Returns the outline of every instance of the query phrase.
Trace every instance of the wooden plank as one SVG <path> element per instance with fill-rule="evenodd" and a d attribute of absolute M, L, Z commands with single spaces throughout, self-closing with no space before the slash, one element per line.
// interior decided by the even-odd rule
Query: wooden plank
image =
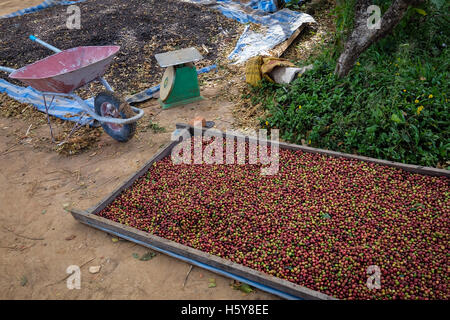
<path fill-rule="evenodd" d="M 398 168 L 402 169 L 409 172 L 433 176 L 441 176 L 450 177 L 450 171 L 448 170 L 422 166 L 416 165 L 407 164 L 391 161 L 350 154 L 327 150 L 285 143 L 280 143 L 280 147 L 285 149 L 296 150 L 300 150 L 311 153 L 317 153 L 326 155 L 334 157 L 340 157 L 374 163 L 381 165 Z"/>
<path fill-rule="evenodd" d="M 303 299 L 324 300 L 337 300 L 332 297 L 324 294 L 293 283 L 255 270 L 216 256 L 192 248 L 151 234 L 92 214 L 74 209 L 70 211 L 76 220 L 93 227 L 121 234 L 143 243 L 189 258 L 250 280 Z"/>
<path fill-rule="evenodd" d="M 273 56 L 277 57 L 281 57 L 283 54 L 292 43 L 299 35 L 303 30 L 305 28 L 306 24 L 302 24 L 291 36 L 290 38 L 277 46 L 273 49 L 269 51 L 270 55 Z"/>
<path fill-rule="evenodd" d="M 391 167 L 399 168 L 409 172 L 433 176 L 441 176 L 450 177 L 450 171 L 445 169 L 441 169 L 417 165 L 407 164 L 386 160 L 379 159 L 363 156 L 316 148 L 311 147 L 267 140 L 268 145 L 279 143 L 280 149 L 301 150 L 305 152 L 321 154 L 334 157 L 340 157 L 374 163 Z M 212 135 L 221 135 L 225 138 L 227 134 L 218 130 L 203 128 L 202 130 L 203 134 Z M 244 139 L 247 141 L 258 142 L 260 138 L 254 137 L 250 137 L 234 133 L 228 136 L 238 137 Z M 190 126 L 191 125 L 178 124 L 179 128 L 184 127 L 190 130 L 192 136 L 194 133 L 194 127 Z"/>

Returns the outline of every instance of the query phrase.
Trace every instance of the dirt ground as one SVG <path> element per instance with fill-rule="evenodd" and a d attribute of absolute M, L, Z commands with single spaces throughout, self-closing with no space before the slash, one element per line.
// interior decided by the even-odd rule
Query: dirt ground
<path fill-rule="evenodd" d="M 233 122 L 232 103 L 216 98 L 221 88 L 210 85 L 201 87 L 205 101 L 162 111 L 155 99 L 139 106 L 147 112 L 134 139 L 125 144 L 117 143 L 103 132 L 93 149 L 71 157 L 56 153 L 49 148 L 39 146 L 42 137 L 50 136 L 45 121 L 38 122 L 18 117 L 0 117 L 0 248 L 1 255 L 0 270 L 0 299 L 272 299 L 277 297 L 256 290 L 248 295 L 230 287 L 232 280 L 195 267 L 185 279 L 191 265 L 161 254 L 148 261 L 134 259 L 133 254 L 143 255 L 148 249 L 126 241 L 114 242 L 112 236 L 78 223 L 66 210 L 69 206 L 84 209 L 95 205 L 135 172 L 169 140 L 177 122 L 186 122 L 199 114 L 216 122 L 218 129 L 229 128 Z M 66 269 L 71 265 L 81 266 L 81 290 L 68 290 L 66 284 Z M 33 1 L 0 1 L 0 15 L 38 4 L 41 0 Z M 150 120 L 167 130 L 158 133 L 143 129 Z M 90 266 L 102 266 L 99 273 L 91 274 L 88 270 Z M 216 288 L 208 288 L 211 277 L 216 280 Z"/>
<path fill-rule="evenodd" d="M 158 64 L 155 58 L 155 54 L 183 48 L 196 47 L 204 58 L 196 64 L 198 68 L 222 63 L 224 59 L 218 59 L 223 47 L 233 47 L 244 26 L 236 21 L 226 18 L 219 12 L 207 7 L 175 0 L 158 1 L 154 0 L 143 1 L 137 0 L 90 0 L 77 4 L 80 9 L 80 29 L 69 29 L 66 24 L 68 19 L 67 6 L 58 5 L 34 13 L 12 18 L 0 20 L 0 65 L 15 68 L 19 68 L 48 56 L 52 53 L 47 49 L 29 40 L 28 35 L 33 34 L 60 49 L 66 49 L 79 46 L 118 45 L 120 49 L 104 76 L 116 90 L 127 96 L 158 84 L 164 70 Z M 77 92 L 86 98 L 90 95 L 87 89 L 97 94 L 100 88 L 94 82 L 87 87 Z M 1 72 L 0 78 L 7 79 L 7 73 Z M 16 84 L 20 83 L 9 80 Z"/>
<path fill-rule="evenodd" d="M 271 299 L 276 297 L 257 291 L 245 294 L 230 287 L 231 280 L 194 267 L 183 287 L 190 265 L 161 254 L 148 261 L 139 261 L 133 257 L 133 253 L 144 254 L 148 249 L 125 241 L 113 242 L 112 236 L 78 223 L 66 210 L 69 206 L 84 209 L 95 205 L 135 172 L 165 144 L 170 141 L 170 135 L 176 122 L 185 122 L 193 117 L 200 115 L 215 121 L 218 129 L 226 129 L 233 121 L 230 102 L 213 99 L 218 94 L 218 88 L 202 88 L 205 101 L 162 111 L 154 100 L 140 106 L 146 111 L 146 117 L 142 122 L 148 122 L 151 115 L 153 123 L 165 128 L 166 132 L 155 133 L 151 130 L 139 131 L 134 139 L 125 144 L 117 143 L 103 132 L 98 143 L 92 150 L 70 157 L 58 154 L 45 148 L 36 148 L 34 141 L 49 133 L 45 123 L 31 129 L 26 137 L 29 124 L 26 120 L 11 118 L 0 118 L 0 235 L 0 248 L 2 257 L 0 265 L 0 298 L 5 299 L 216 299 Z M 81 290 L 67 290 L 66 285 L 66 268 L 71 265 L 82 266 Z M 88 267 L 102 265 L 101 273 L 89 274 Z M 208 288 L 210 278 L 216 279 L 217 287 Z"/>

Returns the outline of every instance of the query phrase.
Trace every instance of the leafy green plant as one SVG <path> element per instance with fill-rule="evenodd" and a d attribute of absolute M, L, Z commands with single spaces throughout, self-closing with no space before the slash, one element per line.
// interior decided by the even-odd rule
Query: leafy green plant
<path fill-rule="evenodd" d="M 150 129 L 153 133 L 161 133 L 166 132 L 166 130 L 165 128 L 160 126 L 158 123 L 154 122 L 151 120 L 149 120 L 149 122 L 146 127 L 146 129 Z"/>
<path fill-rule="evenodd" d="M 133 258 L 134 258 L 141 261 L 148 261 L 152 259 L 152 258 L 156 256 L 156 253 L 148 251 L 149 252 L 144 253 L 140 258 L 139 254 L 135 253 L 132 254 Z"/>
<path fill-rule="evenodd" d="M 343 48 L 344 42 L 349 33 L 353 29 L 354 17 L 354 8 L 357 0 L 337 0 L 337 5 L 331 13 L 335 18 L 336 24 L 336 31 L 334 39 L 334 45 L 331 52 L 333 57 L 337 57 Z"/>
<path fill-rule="evenodd" d="M 267 111 L 267 117 L 260 119 L 262 127 L 279 128 L 282 139 L 296 143 L 304 143 L 317 147 L 408 163 L 431 166 L 448 165 L 450 144 L 449 137 L 450 120 L 448 108 L 450 57 L 448 48 L 449 40 L 448 17 L 435 7 L 429 5 L 422 8 L 427 15 L 419 14 L 413 7 L 391 35 L 374 45 L 365 52 L 347 77 L 340 79 L 334 76 L 335 59 L 325 54 L 316 59 L 313 70 L 296 79 L 291 85 L 280 85 L 266 82 L 260 87 L 251 92 L 253 103 L 262 103 Z"/>
<path fill-rule="evenodd" d="M 28 284 L 28 280 L 26 276 L 24 275 L 23 275 L 20 280 L 20 285 L 22 286 L 26 286 Z"/>
<path fill-rule="evenodd" d="M 287 2 L 285 3 L 285 7 L 292 10 L 299 10 L 300 8 L 300 4 L 299 6 L 298 1 L 292 0 L 294 1 Z"/>
<path fill-rule="evenodd" d="M 233 289 L 242 291 L 243 292 L 248 294 L 249 293 L 253 292 L 253 291 L 252 287 L 247 284 L 236 281 L 233 281 L 231 287 L 232 285 Z"/>

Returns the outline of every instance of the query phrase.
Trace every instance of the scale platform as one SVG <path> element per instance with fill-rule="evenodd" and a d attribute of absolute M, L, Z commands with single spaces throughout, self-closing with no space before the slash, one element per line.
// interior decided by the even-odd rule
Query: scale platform
<path fill-rule="evenodd" d="M 195 62 L 199 61 L 203 59 L 202 55 L 199 53 L 197 49 L 193 48 L 187 48 L 179 50 L 164 53 L 156 54 L 155 57 L 158 63 L 162 67 L 167 67 L 191 62 Z"/>
<path fill-rule="evenodd" d="M 179 50 L 164 53 L 156 54 L 155 57 L 159 65 L 167 68 L 164 74 L 160 87 L 160 97 L 158 100 L 163 109 L 164 109 L 187 104 L 204 99 L 200 94 L 197 72 L 193 63 L 203 59 L 202 55 L 194 48 L 186 48 Z"/>

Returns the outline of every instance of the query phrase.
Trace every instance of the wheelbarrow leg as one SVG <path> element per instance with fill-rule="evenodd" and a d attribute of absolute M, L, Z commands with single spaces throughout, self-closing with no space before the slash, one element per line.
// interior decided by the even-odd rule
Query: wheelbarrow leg
<path fill-rule="evenodd" d="M 51 101 L 49 105 L 47 105 L 47 101 L 46 100 L 45 95 L 43 95 L 44 103 L 46 111 L 48 125 L 49 125 L 52 142 L 53 143 L 55 143 L 55 141 L 52 128 L 51 123 L 49 112 L 49 109 L 52 104 L 54 100 L 55 96 L 52 96 L 52 97 Z"/>
<path fill-rule="evenodd" d="M 64 144 L 69 140 L 73 133 L 74 133 L 79 129 L 82 127 L 82 120 L 86 115 L 88 113 L 83 111 L 80 116 L 79 120 L 76 122 L 74 126 L 70 132 L 64 140 L 64 141 L 56 145 L 59 146 L 60 146 Z"/>

